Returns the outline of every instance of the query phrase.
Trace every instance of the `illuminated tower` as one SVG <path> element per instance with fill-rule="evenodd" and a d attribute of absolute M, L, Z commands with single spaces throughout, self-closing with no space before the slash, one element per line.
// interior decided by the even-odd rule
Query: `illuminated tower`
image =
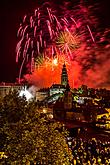
<path fill-rule="evenodd" d="M 64 63 L 62 70 L 61 79 L 61 84 L 65 86 L 66 87 L 68 83 L 68 76 L 66 66 Z"/>

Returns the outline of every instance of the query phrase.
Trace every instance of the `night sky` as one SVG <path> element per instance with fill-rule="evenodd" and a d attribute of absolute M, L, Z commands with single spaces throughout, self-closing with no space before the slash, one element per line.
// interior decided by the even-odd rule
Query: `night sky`
<path fill-rule="evenodd" d="M 23 17 L 25 14 L 30 13 L 38 6 L 38 0 L 14 0 L 16 1 L 10 0 L 3 0 L 5 1 L 0 1 L 0 82 L 14 82 L 16 78 L 17 76 L 18 78 L 18 67 L 16 63 L 15 62 L 16 53 L 15 52 L 16 45 L 18 40 L 17 39 L 17 31 L 19 27 L 20 21 Z M 99 10 L 96 14 L 100 21 L 100 25 L 102 28 L 109 27 L 110 27 L 110 0 L 97 0 L 98 4 L 99 2 Z M 42 3 L 41 0 L 40 0 L 39 4 Z M 71 1 L 74 3 L 74 0 Z M 57 6 L 58 4 L 56 0 Z M 84 1 L 87 2 L 87 0 Z M 95 3 L 96 1 L 96 0 L 94 1 Z"/>

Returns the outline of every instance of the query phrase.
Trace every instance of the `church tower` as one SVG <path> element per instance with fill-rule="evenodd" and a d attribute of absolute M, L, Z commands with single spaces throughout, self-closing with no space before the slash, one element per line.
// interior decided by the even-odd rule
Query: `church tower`
<path fill-rule="evenodd" d="M 62 70 L 61 79 L 61 84 L 65 86 L 66 87 L 68 83 L 68 76 L 66 66 L 64 63 Z"/>

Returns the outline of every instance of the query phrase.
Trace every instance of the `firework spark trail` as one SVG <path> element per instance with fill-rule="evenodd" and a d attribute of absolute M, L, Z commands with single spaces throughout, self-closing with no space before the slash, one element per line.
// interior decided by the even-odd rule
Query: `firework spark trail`
<path fill-rule="evenodd" d="M 60 23 L 55 15 L 52 17 L 54 17 L 57 23 L 58 28 L 59 30 L 62 29 L 61 23 Z M 57 31 L 58 31 L 58 30 L 57 29 Z"/>
<path fill-rule="evenodd" d="M 95 43 L 95 40 L 92 33 L 90 28 L 88 24 L 87 27 L 91 36 L 93 42 Z"/>
<path fill-rule="evenodd" d="M 50 36 L 51 40 L 53 38 L 51 26 L 49 20 L 47 20 L 47 24 Z"/>
<path fill-rule="evenodd" d="M 31 73 L 34 69 L 33 67 L 34 65 L 34 51 L 32 51 L 31 60 Z"/>
<path fill-rule="evenodd" d="M 27 21 L 26 20 L 27 15 L 25 15 L 23 19 L 23 22 Z"/>
<path fill-rule="evenodd" d="M 19 75 L 18 82 L 20 83 L 21 76 L 22 70 L 26 57 L 26 55 L 23 59 L 22 63 L 20 67 Z"/>
<path fill-rule="evenodd" d="M 75 24 L 77 28 L 79 27 L 77 23 L 74 18 L 70 17 L 71 19 Z"/>
<path fill-rule="evenodd" d="M 48 15 L 49 14 L 50 21 L 52 24 L 52 16 L 50 12 L 50 10 L 47 6 Z"/>
<path fill-rule="evenodd" d="M 39 53 L 39 42 L 37 40 L 37 45 L 38 55 Z"/>
<path fill-rule="evenodd" d="M 21 24 L 19 30 L 18 28 L 17 36 L 19 36 L 22 29 L 22 25 Z"/>
<path fill-rule="evenodd" d="M 18 62 L 18 59 L 20 55 L 21 45 L 21 44 L 23 40 L 23 36 L 20 41 L 18 43 L 16 49 L 17 54 L 16 58 L 16 62 Z"/>

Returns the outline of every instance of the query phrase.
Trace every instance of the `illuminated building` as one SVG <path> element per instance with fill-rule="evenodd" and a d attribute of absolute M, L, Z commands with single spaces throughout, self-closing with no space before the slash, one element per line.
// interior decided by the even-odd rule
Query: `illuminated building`
<path fill-rule="evenodd" d="M 50 96 L 51 96 L 58 93 L 63 93 L 65 90 L 65 86 L 60 84 L 53 84 L 50 88 Z"/>
<path fill-rule="evenodd" d="M 51 97 L 52 99 L 54 101 L 55 99 L 55 101 L 59 98 L 60 94 L 59 96 L 60 92 L 62 95 L 66 89 L 66 87 L 68 83 L 68 76 L 66 68 L 66 65 L 64 64 L 62 69 L 61 80 L 61 84 L 51 84 L 53 85 L 49 88 L 43 88 L 41 89 L 36 92 L 36 100 L 43 101 L 46 97 L 50 97 L 50 99 L 49 99 L 51 103 Z M 52 97 L 51 96 L 54 96 Z"/>
<path fill-rule="evenodd" d="M 49 88 L 43 88 L 39 90 L 36 92 L 36 100 L 42 101 L 43 100 L 49 96 Z"/>
<path fill-rule="evenodd" d="M 50 88 L 50 96 L 58 93 L 64 93 L 65 90 L 68 83 L 68 76 L 66 66 L 64 63 L 62 70 L 61 79 L 61 84 L 53 84 Z"/>
<path fill-rule="evenodd" d="M 9 94 L 10 91 L 15 91 L 13 90 L 20 91 L 24 88 L 24 85 L 23 84 L 11 83 L 4 83 L 4 82 L 0 84 L 0 95 L 1 97 L 5 97 L 8 93 Z"/>

